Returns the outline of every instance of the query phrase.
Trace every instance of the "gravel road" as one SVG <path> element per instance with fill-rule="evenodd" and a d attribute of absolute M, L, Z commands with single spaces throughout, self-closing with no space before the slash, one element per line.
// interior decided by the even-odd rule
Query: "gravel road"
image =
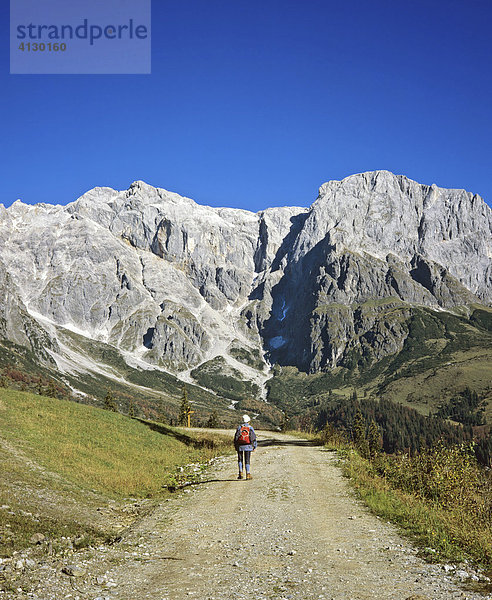
<path fill-rule="evenodd" d="M 485 598 L 481 595 L 463 591 L 456 583 L 452 573 L 446 573 L 442 565 L 429 565 L 417 557 L 415 549 L 400 537 L 394 528 L 372 515 L 352 497 L 347 481 L 342 477 L 333 454 L 286 436 L 259 432 L 259 440 L 264 444 L 252 456 L 252 481 L 237 481 L 235 457 L 220 459 L 205 481 L 160 507 L 105 557 L 107 561 L 116 560 L 118 564 L 103 574 L 117 584 L 111 595 L 126 600 L 149 598 L 154 600 L 209 599 L 268 599 L 405 600 L 410 597 L 440 600 Z"/>
<path fill-rule="evenodd" d="M 70 578 L 64 574 L 67 587 L 51 597 L 49 580 L 41 600 L 65 598 L 99 600 L 180 600 L 193 598 L 208 600 L 284 599 L 321 600 L 449 600 L 456 599 L 483 600 L 488 597 L 464 590 L 451 566 L 431 565 L 421 560 L 412 546 L 399 536 L 395 528 L 372 515 L 352 496 L 347 480 L 342 477 L 334 454 L 284 435 L 258 431 L 261 446 L 252 456 L 253 481 L 237 481 L 235 456 L 218 459 L 202 482 L 187 488 L 159 506 L 124 535 L 119 543 L 75 559 L 84 576 Z"/>

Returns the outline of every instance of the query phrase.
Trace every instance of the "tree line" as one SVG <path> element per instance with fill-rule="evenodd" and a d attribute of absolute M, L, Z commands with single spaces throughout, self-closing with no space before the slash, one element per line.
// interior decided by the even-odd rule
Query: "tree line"
<path fill-rule="evenodd" d="M 488 427 L 483 427 L 478 440 L 473 425 L 480 421 L 480 425 L 485 425 L 482 409 L 483 403 L 467 391 L 458 398 L 449 402 L 450 407 L 460 406 L 462 420 L 454 418 L 459 424 L 450 423 L 443 415 L 449 415 L 449 419 L 458 416 L 456 411 L 448 411 L 440 407 L 434 415 L 426 416 L 419 413 L 414 409 L 386 399 L 377 400 L 364 398 L 358 399 L 355 391 L 350 398 L 332 400 L 319 410 L 317 416 L 316 428 L 322 430 L 327 426 L 334 428 L 348 440 L 353 441 L 360 449 L 362 454 L 368 457 L 378 449 L 389 454 L 404 453 L 415 455 L 435 446 L 438 442 L 451 446 L 476 441 L 475 450 L 477 458 L 482 464 L 490 465 L 492 456 L 492 434 Z M 464 408 L 468 398 L 468 408 Z"/>

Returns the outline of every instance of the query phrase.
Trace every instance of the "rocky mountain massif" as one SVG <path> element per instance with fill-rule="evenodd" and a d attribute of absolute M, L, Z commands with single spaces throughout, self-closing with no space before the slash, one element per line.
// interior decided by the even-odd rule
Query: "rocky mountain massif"
<path fill-rule="evenodd" d="M 271 364 L 290 366 L 307 373 L 334 372 L 341 369 L 359 373 L 404 350 L 416 310 L 432 315 L 450 314 L 474 328 L 473 317 L 478 307 L 482 329 L 492 298 L 492 211 L 479 196 L 460 190 L 449 190 L 421 184 L 383 170 L 355 175 L 321 185 L 317 200 L 308 208 L 294 207 L 272 208 L 255 214 L 244 210 L 201 206 L 192 200 L 138 181 L 124 191 L 96 187 L 68 206 L 13 204 L 8 210 L 0 204 L 0 334 L 5 348 L 28 348 L 45 367 L 56 370 L 71 387 L 83 390 L 77 379 L 101 376 L 128 384 L 125 369 L 149 375 L 149 381 L 135 381 L 133 386 L 153 387 L 151 376 L 169 373 L 184 381 L 215 389 L 219 396 L 237 401 L 247 395 L 265 395 Z"/>

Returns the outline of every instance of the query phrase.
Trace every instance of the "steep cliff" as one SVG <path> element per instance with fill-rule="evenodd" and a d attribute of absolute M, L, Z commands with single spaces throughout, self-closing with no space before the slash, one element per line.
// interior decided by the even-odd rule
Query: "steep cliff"
<path fill-rule="evenodd" d="M 490 305 L 492 297 L 492 212 L 481 198 L 461 190 L 448 190 L 421 184 L 382 170 L 323 184 L 311 208 L 271 208 L 256 214 L 244 210 L 206 207 L 173 193 L 137 181 L 124 191 L 96 187 L 68 206 L 26 205 L 19 201 L 7 209 L 0 205 L 0 335 L 17 343 L 39 347 L 41 358 L 56 360 L 61 370 L 67 359 L 57 340 L 57 329 L 64 328 L 119 349 L 127 359 L 179 373 L 189 380 L 192 369 L 221 355 L 233 371 L 260 384 L 267 378 L 268 364 L 280 362 L 312 373 L 339 366 L 370 365 L 401 350 L 407 337 L 409 320 L 415 307 L 423 306 L 438 311 L 467 311 L 472 304 Z"/>

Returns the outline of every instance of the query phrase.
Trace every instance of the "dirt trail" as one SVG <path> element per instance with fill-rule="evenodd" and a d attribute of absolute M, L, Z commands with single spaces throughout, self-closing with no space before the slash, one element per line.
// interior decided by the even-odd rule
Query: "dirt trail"
<path fill-rule="evenodd" d="M 453 576 L 438 565 L 428 565 L 416 556 L 416 550 L 399 536 L 394 528 L 372 515 L 352 497 L 348 483 L 342 476 L 333 454 L 281 434 L 257 432 L 261 445 L 252 457 L 253 481 L 237 480 L 235 455 L 218 459 L 203 481 L 178 493 L 131 527 L 116 544 L 78 552 L 66 560 L 80 571 L 79 577 L 62 574 L 66 561 L 33 567 L 30 592 L 0 594 L 0 599 L 60 600 L 65 597 L 74 600 L 186 600 L 196 598 L 202 600 L 370 600 L 448 600 L 455 599 L 484 600 L 486 596 L 462 590 Z"/>
<path fill-rule="evenodd" d="M 94 576 L 105 582 L 105 588 L 86 588 L 81 598 L 117 598 L 125 600 L 235 599 L 269 599 L 404 600 L 415 594 L 434 600 L 449 600 L 455 598 L 485 598 L 459 588 L 441 566 L 426 564 L 416 556 L 416 551 L 398 536 L 394 528 L 373 516 L 353 498 L 332 454 L 279 434 L 260 433 L 259 438 L 264 444 L 275 438 L 275 444 L 260 447 L 252 456 L 253 481 L 237 481 L 235 457 L 220 459 L 207 480 L 159 506 L 152 515 L 146 518 L 118 544 L 97 557 L 96 564 L 88 565 Z"/>

